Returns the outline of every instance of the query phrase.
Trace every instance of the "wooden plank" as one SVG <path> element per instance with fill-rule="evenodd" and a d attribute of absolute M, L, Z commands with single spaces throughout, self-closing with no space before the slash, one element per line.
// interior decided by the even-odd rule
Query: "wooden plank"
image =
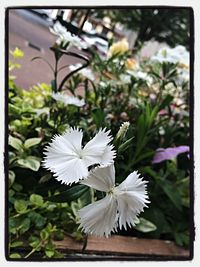
<path fill-rule="evenodd" d="M 180 257 L 189 257 L 189 250 L 184 249 L 175 245 L 174 242 L 154 239 L 141 239 L 133 237 L 130 237 L 114 235 L 108 238 L 104 238 L 89 236 L 86 248 L 84 253 L 90 253 L 112 255 L 116 254 L 121 255 L 129 255 L 152 256 L 169 256 Z M 75 239 L 69 236 L 65 236 L 64 240 L 60 241 L 54 241 L 54 243 L 57 247 L 59 249 L 67 251 L 76 252 L 81 252 L 83 246 L 83 242 L 76 241 Z"/>

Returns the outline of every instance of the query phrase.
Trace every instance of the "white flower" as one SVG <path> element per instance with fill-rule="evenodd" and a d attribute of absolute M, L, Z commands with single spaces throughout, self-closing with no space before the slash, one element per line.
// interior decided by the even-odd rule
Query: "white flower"
<path fill-rule="evenodd" d="M 188 68 L 178 68 L 177 71 L 178 76 L 176 80 L 176 83 L 179 87 L 180 86 L 184 83 L 187 82 L 189 82 L 190 77 L 190 73 Z"/>
<path fill-rule="evenodd" d="M 81 99 L 78 98 L 73 96 L 66 95 L 59 93 L 52 93 L 52 97 L 57 101 L 59 101 L 65 104 L 66 105 L 74 105 L 78 107 L 81 107 L 85 105 L 85 103 L 84 99 L 79 100 Z"/>
<path fill-rule="evenodd" d="M 178 45 L 177 47 L 173 48 L 163 48 L 158 51 L 157 55 L 156 55 L 151 58 L 153 61 L 157 61 L 161 63 L 166 62 L 177 64 L 178 63 L 176 84 L 179 86 L 181 86 L 183 82 L 188 82 L 189 80 L 190 73 L 189 72 L 189 53 L 184 46 Z"/>
<path fill-rule="evenodd" d="M 179 45 L 174 48 L 170 48 L 166 47 L 160 49 L 156 55 L 151 58 L 153 61 L 157 61 L 161 63 L 166 62 L 175 63 L 173 64 L 179 63 L 187 67 L 189 67 L 189 54 L 185 47 L 180 45 Z"/>
<path fill-rule="evenodd" d="M 84 68 L 78 71 L 80 74 L 93 81 L 95 80 L 95 77 L 92 71 L 88 68 Z M 78 64 L 74 65 L 70 65 L 69 67 L 70 71 L 73 71 L 77 69 L 82 66 L 79 62 Z"/>
<path fill-rule="evenodd" d="M 113 164 L 107 167 L 98 167 L 91 171 L 87 179 L 83 180 L 81 183 L 88 186 L 100 191 L 106 192 L 106 196 L 102 199 L 91 204 L 83 208 L 79 211 L 80 219 L 80 227 L 82 227 L 85 233 L 89 234 L 93 234 L 99 236 L 104 236 L 108 237 L 112 232 L 116 231 L 118 226 L 121 230 L 123 228 L 127 229 L 127 225 L 130 226 L 134 226 L 138 220 L 137 217 L 144 207 L 147 207 L 146 203 L 149 203 L 147 194 L 146 189 L 146 182 L 139 178 L 139 174 L 135 171 L 130 174 L 119 186 L 115 186 L 115 169 Z"/>
<path fill-rule="evenodd" d="M 39 109 L 35 109 L 35 111 L 37 115 L 37 116 L 41 116 L 39 115 L 44 114 L 49 115 L 49 108 L 47 107 Z"/>
<path fill-rule="evenodd" d="M 89 167 L 95 164 L 99 164 L 103 166 L 107 166 L 113 163 L 113 159 L 115 156 L 115 152 L 113 149 L 113 145 L 108 145 L 113 138 L 109 135 L 111 131 L 107 131 L 104 129 L 99 131 L 94 138 L 89 141 L 83 148 L 82 143 L 83 134 L 81 130 L 71 128 L 62 135 L 55 135 L 51 143 L 45 149 L 45 157 L 43 162 L 43 166 L 53 172 L 57 180 L 62 182 L 66 184 L 70 184 L 74 182 L 78 182 L 79 180 L 88 177 L 88 167 Z"/>
<path fill-rule="evenodd" d="M 131 83 L 131 76 L 126 74 L 121 74 L 119 77 L 121 82 L 125 84 L 127 84 Z"/>
<path fill-rule="evenodd" d="M 62 26 L 60 22 L 57 21 L 53 26 L 53 28 L 50 28 L 50 31 L 54 34 L 60 37 L 59 38 L 56 42 L 59 44 L 62 42 L 63 42 L 65 46 L 69 41 L 69 45 L 68 48 L 69 48 L 74 45 L 75 46 L 79 48 L 87 48 L 87 47 L 86 43 L 77 36 L 73 36 L 70 32 L 67 31 L 65 27 Z"/>
<path fill-rule="evenodd" d="M 152 86 L 151 85 L 153 82 L 152 76 L 151 78 L 148 74 L 148 73 L 138 70 L 128 70 L 127 73 L 134 76 L 136 79 L 141 79 L 146 81 L 148 86 Z"/>

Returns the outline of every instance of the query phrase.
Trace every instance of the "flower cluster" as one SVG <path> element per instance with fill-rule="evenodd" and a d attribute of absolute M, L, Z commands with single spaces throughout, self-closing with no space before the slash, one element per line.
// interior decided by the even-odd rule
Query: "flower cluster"
<path fill-rule="evenodd" d="M 111 233 L 117 231 L 117 227 L 127 229 L 127 225 L 132 227 L 136 224 L 139 213 L 143 211 L 144 207 L 147 207 L 148 199 L 146 188 L 146 181 L 143 181 L 139 174 L 135 171 L 130 174 L 120 185 L 115 186 L 115 173 L 114 160 L 116 153 L 112 144 L 109 143 L 114 139 L 106 129 L 100 129 L 96 136 L 89 141 L 83 148 L 82 144 L 83 134 L 82 130 L 70 128 L 62 135 L 56 135 L 50 144 L 45 148 L 43 166 L 54 173 L 55 178 L 65 184 L 70 184 L 79 182 L 92 188 L 106 193 L 105 197 L 97 201 L 86 206 L 79 211 L 80 219 L 80 226 L 86 234 L 93 234 L 99 236 L 104 236 L 108 237 Z M 126 122 L 126 128 L 130 125 Z M 92 168 L 93 165 L 97 167 Z"/>
<path fill-rule="evenodd" d="M 180 67 L 184 67 L 188 68 L 189 66 L 189 54 L 184 46 L 179 45 L 174 48 L 166 48 L 168 47 L 163 48 L 158 51 L 157 55 L 153 56 L 151 59 L 155 61 L 159 61 L 160 63 L 165 62 L 176 63 L 174 64 L 179 63 Z"/>
<path fill-rule="evenodd" d="M 183 84 L 181 83 L 188 82 L 189 80 L 189 66 L 190 62 L 189 53 L 184 46 L 179 45 L 174 48 L 170 48 L 166 47 L 160 49 L 157 54 L 151 57 L 152 62 L 166 63 L 170 63 L 177 64 L 177 71 L 178 77 L 176 80 L 176 84 L 180 86 Z"/>
<path fill-rule="evenodd" d="M 96 168 L 91 172 L 88 178 L 81 183 L 100 191 L 106 192 L 107 194 L 104 198 L 89 205 L 83 208 L 79 211 L 81 222 L 80 226 L 84 228 L 84 232 L 94 234 L 100 236 L 108 236 L 113 230 L 113 232 L 117 230 L 117 225 L 121 230 L 123 226 L 125 230 L 128 226 L 134 226 L 137 221 L 138 221 L 137 216 L 143 209 L 149 201 L 147 200 L 146 189 L 146 182 L 142 180 L 137 172 L 132 172 L 119 186 L 115 186 L 115 170 L 114 165 L 111 165 L 107 167 L 103 167 Z"/>
<path fill-rule="evenodd" d="M 65 105 L 74 105 L 78 107 L 81 107 L 85 105 L 85 103 L 84 99 L 80 99 L 76 97 L 62 94 L 60 93 L 52 93 L 52 98 L 63 103 Z"/>
<path fill-rule="evenodd" d="M 59 37 L 56 42 L 59 46 L 62 42 L 64 46 L 67 44 L 68 44 L 68 48 L 72 47 L 70 46 L 75 46 L 80 49 L 83 48 L 83 49 L 87 48 L 87 47 L 86 43 L 82 41 L 79 37 L 75 36 L 74 36 L 69 32 L 67 31 L 65 27 L 62 26 L 60 22 L 57 21 L 50 30 L 51 32 Z"/>

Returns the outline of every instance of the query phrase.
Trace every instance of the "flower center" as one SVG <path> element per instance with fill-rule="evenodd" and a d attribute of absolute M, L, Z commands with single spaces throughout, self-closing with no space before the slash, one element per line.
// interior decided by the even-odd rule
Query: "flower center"
<path fill-rule="evenodd" d="M 108 193 L 109 194 L 114 195 L 112 196 L 116 196 L 120 194 L 120 190 L 118 188 L 114 186 L 115 187 L 112 187 Z"/>
<path fill-rule="evenodd" d="M 82 149 L 78 151 L 77 150 L 77 155 L 79 159 L 83 159 L 84 157 L 83 150 Z"/>

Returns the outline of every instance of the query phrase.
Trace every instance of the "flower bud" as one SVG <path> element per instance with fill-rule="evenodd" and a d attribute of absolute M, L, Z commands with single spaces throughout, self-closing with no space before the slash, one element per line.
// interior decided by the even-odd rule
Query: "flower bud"
<path fill-rule="evenodd" d="M 125 123 L 121 123 L 123 124 L 121 125 L 119 130 L 116 136 L 116 139 L 120 139 L 118 138 L 123 139 L 124 138 L 128 130 L 130 123 L 128 122 L 123 122 Z"/>

